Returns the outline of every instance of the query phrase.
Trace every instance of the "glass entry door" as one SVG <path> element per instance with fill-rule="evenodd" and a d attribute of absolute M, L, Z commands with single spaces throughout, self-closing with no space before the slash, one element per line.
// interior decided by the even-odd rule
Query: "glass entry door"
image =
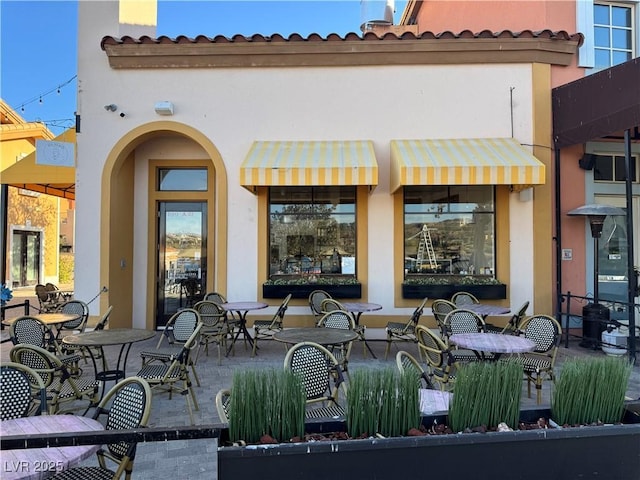
<path fill-rule="evenodd" d="M 40 232 L 18 230 L 14 230 L 12 241 L 12 282 L 14 287 L 21 286 L 33 286 L 39 283 L 40 257 Z"/>
<path fill-rule="evenodd" d="M 181 308 L 191 307 L 203 297 L 206 283 L 207 202 L 158 202 L 158 266 L 157 271 L 158 279 L 156 327 L 164 326 L 169 318 Z"/>

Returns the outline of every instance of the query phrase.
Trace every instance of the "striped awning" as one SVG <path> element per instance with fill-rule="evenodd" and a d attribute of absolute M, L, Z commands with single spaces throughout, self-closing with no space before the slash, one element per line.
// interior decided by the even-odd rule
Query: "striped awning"
<path fill-rule="evenodd" d="M 512 138 L 489 138 L 483 139 L 394 140 L 391 141 L 391 193 L 406 185 L 513 185 L 516 190 L 545 183 L 545 165 Z"/>
<path fill-rule="evenodd" d="M 257 186 L 296 186 L 361 185 L 376 186 L 378 181 L 378 169 L 372 141 L 255 141 L 240 167 L 240 184 L 253 192 Z"/>

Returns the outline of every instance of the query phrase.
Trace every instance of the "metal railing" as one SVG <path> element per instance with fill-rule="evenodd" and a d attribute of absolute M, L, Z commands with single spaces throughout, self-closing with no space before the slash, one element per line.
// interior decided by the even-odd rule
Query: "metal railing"
<path fill-rule="evenodd" d="M 584 321 L 583 314 L 575 312 L 576 304 L 581 308 L 594 301 L 593 297 L 575 295 L 568 291 L 566 294 L 560 294 L 560 303 L 558 306 L 558 317 L 563 328 L 564 347 L 568 349 L 569 341 L 569 337 L 580 338 L 584 338 L 584 332 L 579 335 L 570 333 L 571 323 L 572 320 L 579 320 Z M 605 306 L 614 311 L 624 311 L 625 308 L 628 313 L 629 319 L 628 324 L 621 323 L 619 320 L 609 318 L 600 321 L 603 329 L 612 326 L 616 327 L 623 326 L 630 328 L 630 335 L 632 335 L 631 326 L 640 327 L 636 322 L 632 322 L 631 318 L 636 312 L 640 312 L 640 304 L 636 303 L 630 303 L 603 297 L 597 299 L 598 304 Z M 629 341 L 629 357 L 635 361 L 637 346 L 635 341 Z M 596 338 L 598 345 L 614 346 Z M 588 321 L 599 321 L 591 318 Z"/>

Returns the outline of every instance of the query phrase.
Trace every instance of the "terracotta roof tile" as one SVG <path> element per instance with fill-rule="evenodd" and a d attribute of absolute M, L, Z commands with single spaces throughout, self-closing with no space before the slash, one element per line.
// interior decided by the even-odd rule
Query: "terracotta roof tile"
<path fill-rule="evenodd" d="M 447 31 L 438 33 L 426 32 L 416 35 L 412 32 L 405 32 L 399 35 L 393 32 L 387 32 L 381 35 L 374 32 L 367 32 L 363 35 L 353 32 L 348 33 L 343 36 L 333 33 L 323 37 L 316 33 L 312 33 L 306 38 L 299 34 L 295 33 L 285 37 L 278 33 L 268 36 L 257 34 L 251 36 L 235 35 L 230 38 L 220 35 L 213 37 L 199 35 L 193 38 L 182 35 L 175 38 L 164 36 L 153 38 L 146 36 L 135 38 L 128 36 L 119 37 L 105 36 L 100 43 L 103 50 L 105 45 L 132 44 L 172 44 L 235 43 L 257 43 L 330 42 L 352 41 L 356 40 L 365 42 L 413 40 L 420 39 L 430 40 L 435 39 L 467 39 L 474 38 L 478 39 L 491 38 L 538 38 L 579 41 L 580 46 L 583 41 L 583 35 L 579 33 L 570 34 L 565 31 L 555 31 L 547 30 L 537 31 L 525 30 L 518 32 L 507 30 L 499 32 L 492 32 L 486 29 L 475 34 L 468 29 L 458 33 Z"/>

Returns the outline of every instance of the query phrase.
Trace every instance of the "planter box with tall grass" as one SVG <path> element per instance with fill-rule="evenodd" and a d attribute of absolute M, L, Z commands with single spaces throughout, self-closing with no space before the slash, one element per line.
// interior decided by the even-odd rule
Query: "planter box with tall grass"
<path fill-rule="evenodd" d="M 593 478 L 628 479 L 637 478 L 640 471 L 640 401 L 619 403 L 621 423 L 599 426 L 479 433 L 461 433 L 421 436 L 388 436 L 404 430 L 413 424 L 417 397 L 407 398 L 400 391 L 410 392 L 417 387 L 414 379 L 395 379 L 387 373 L 372 375 L 364 371 L 354 371 L 347 405 L 348 419 L 306 422 L 304 430 L 308 433 L 346 432 L 369 433 L 368 438 L 234 447 L 221 446 L 218 450 L 218 476 L 221 480 L 242 478 L 281 479 L 370 478 L 417 478 L 424 473 L 455 478 L 463 476 L 470 478 L 517 478 L 521 480 L 538 480 L 542 478 L 555 478 L 565 480 Z M 437 424 L 456 425 L 462 430 L 476 423 L 494 424 L 498 419 L 508 424 L 520 422 L 534 423 L 540 418 L 551 418 L 551 409 L 517 410 L 522 380 L 520 367 L 510 364 L 475 364 L 469 369 L 460 369 L 449 417 L 445 415 L 420 417 L 422 425 L 427 428 Z M 603 369 L 617 379 L 605 384 L 610 392 L 625 374 L 625 367 L 617 369 L 618 365 L 604 365 Z M 564 388 L 559 379 L 553 408 L 559 408 L 558 398 Z M 219 445 L 225 445 L 229 439 L 224 430 Z M 388 410 L 389 402 L 396 403 L 396 411 Z M 373 434 L 386 431 L 387 437 Z"/>

